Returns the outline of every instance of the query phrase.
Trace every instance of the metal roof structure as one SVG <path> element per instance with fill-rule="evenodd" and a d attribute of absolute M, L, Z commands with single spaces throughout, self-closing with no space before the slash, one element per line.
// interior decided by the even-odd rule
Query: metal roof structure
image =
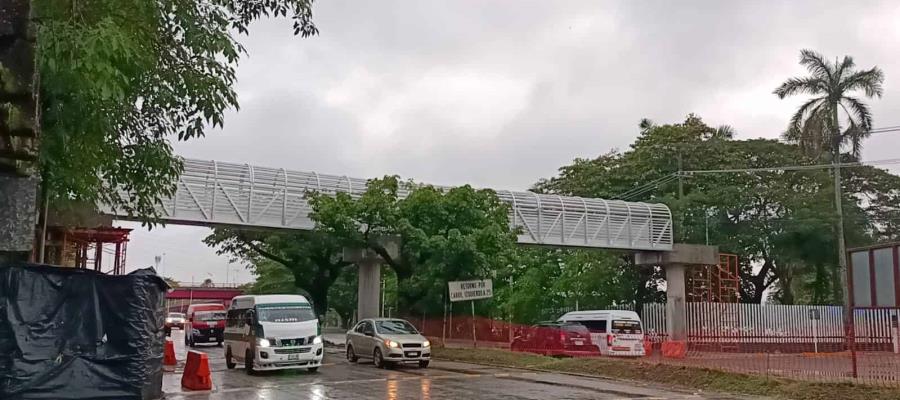
<path fill-rule="evenodd" d="M 179 179 L 176 192 L 172 197 L 162 201 L 160 208 L 161 216 L 166 222 L 208 226 L 227 225 L 306 230 L 313 230 L 315 223 L 309 218 L 310 208 L 304 196 L 311 192 L 330 194 L 345 192 L 357 197 L 366 190 L 367 180 L 348 177 L 224 162 L 185 159 L 183 172 Z M 635 250 L 672 250 L 673 229 L 671 212 L 666 205 L 541 194 L 524 191 L 496 190 L 498 198 L 510 205 L 509 219 L 511 227 L 519 228 L 518 243 L 525 244 Z"/>

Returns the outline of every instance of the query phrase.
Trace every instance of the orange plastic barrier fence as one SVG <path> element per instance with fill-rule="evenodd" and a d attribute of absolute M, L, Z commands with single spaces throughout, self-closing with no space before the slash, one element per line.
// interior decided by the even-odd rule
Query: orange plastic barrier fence
<path fill-rule="evenodd" d="M 196 351 L 189 351 L 187 356 L 181 383 L 183 388 L 191 390 L 212 390 L 212 383 L 208 360 L 208 354 Z"/>
<path fill-rule="evenodd" d="M 173 366 L 177 364 L 177 361 L 175 355 L 174 344 L 172 340 L 167 339 L 165 343 L 164 350 L 164 357 L 163 364 L 169 366 Z"/>
<path fill-rule="evenodd" d="M 663 357 L 668 358 L 677 358 L 681 359 L 686 357 L 687 344 L 686 341 L 666 341 L 662 343 L 662 347 L 661 351 Z"/>

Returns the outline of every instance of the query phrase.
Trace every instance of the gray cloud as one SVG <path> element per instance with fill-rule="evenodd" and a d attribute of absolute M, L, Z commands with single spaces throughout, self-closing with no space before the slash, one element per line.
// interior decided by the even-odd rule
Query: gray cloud
<path fill-rule="evenodd" d="M 209 132 L 207 138 L 175 145 L 186 156 L 367 177 L 394 174 L 427 182 L 523 189 L 577 157 L 591 157 L 614 148 L 624 148 L 635 138 L 637 122 L 645 116 L 659 122 L 678 121 L 692 111 L 711 124 L 731 124 L 741 138 L 778 136 L 800 99 L 778 100 L 771 92 L 784 78 L 805 73 L 797 63 L 799 48 L 813 48 L 829 56 L 853 55 L 861 68 L 878 64 L 886 72 L 885 99 L 871 101 L 877 126 L 899 125 L 897 90 L 900 86 L 900 61 L 894 56 L 900 40 L 900 2 L 749 2 L 691 1 L 603 2 L 475 1 L 355 2 L 319 1 L 315 10 L 320 36 L 306 40 L 291 36 L 289 21 L 261 20 L 243 40 L 251 54 L 239 66 L 237 91 L 243 108 L 228 115 L 224 130 Z M 134 238 L 128 259 L 143 263 L 161 250 L 160 238 L 177 235 L 184 252 L 198 255 L 183 261 L 183 271 L 224 273 L 223 261 L 198 242 L 205 230 L 185 227 L 162 229 Z M 864 159 L 896 158 L 900 134 L 882 134 L 867 141 Z"/>

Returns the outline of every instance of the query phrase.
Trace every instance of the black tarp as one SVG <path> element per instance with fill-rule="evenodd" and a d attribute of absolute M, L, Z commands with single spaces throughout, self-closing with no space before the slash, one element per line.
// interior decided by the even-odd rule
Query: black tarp
<path fill-rule="evenodd" d="M 165 338 L 163 330 L 165 294 L 168 286 L 152 269 L 139 270 L 127 275 L 114 276 L 88 270 L 29 264 L 0 266 L 0 399 L 152 399 L 161 397 L 163 347 Z"/>

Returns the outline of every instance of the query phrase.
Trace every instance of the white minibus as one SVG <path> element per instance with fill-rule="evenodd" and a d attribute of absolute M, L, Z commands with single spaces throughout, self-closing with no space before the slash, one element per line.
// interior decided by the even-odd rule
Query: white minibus
<path fill-rule="evenodd" d="M 230 369 L 234 368 L 238 362 L 242 362 L 248 374 L 261 370 L 292 369 L 306 369 L 311 372 L 316 371 L 321 365 L 323 357 L 323 343 L 320 335 L 318 322 L 311 305 L 303 295 L 244 295 L 233 298 L 226 316 L 226 325 L 224 334 L 226 367 Z"/>
<path fill-rule="evenodd" d="M 587 310 L 566 313 L 557 320 L 563 322 L 579 323 L 587 328 L 591 333 L 592 342 L 597 345 L 602 355 L 615 356 L 625 356 L 640 357 L 645 355 L 643 343 L 644 337 L 641 320 L 637 313 L 633 311 L 617 310 Z"/>

